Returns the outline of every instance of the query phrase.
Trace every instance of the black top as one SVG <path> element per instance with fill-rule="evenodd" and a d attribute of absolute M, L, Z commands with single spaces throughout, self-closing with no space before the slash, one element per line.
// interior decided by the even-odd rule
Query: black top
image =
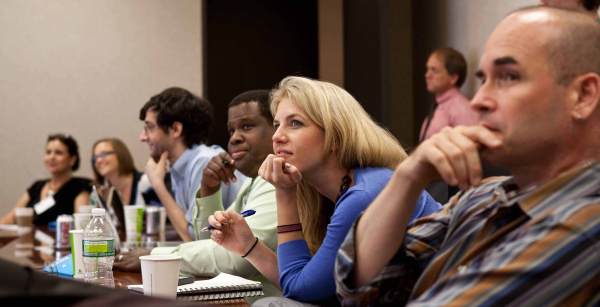
<path fill-rule="evenodd" d="M 52 221 L 55 221 L 60 214 L 74 214 L 74 203 L 77 196 L 82 192 L 91 192 L 91 181 L 88 179 L 77 177 L 72 177 L 71 179 L 62 185 L 58 191 L 53 196 L 55 201 L 55 205 L 42 213 L 41 215 L 34 214 L 34 225 L 45 225 Z M 27 190 L 29 197 L 29 202 L 27 203 L 27 207 L 32 207 L 40 201 L 40 195 L 44 185 L 50 180 L 48 179 L 35 181 Z"/>
<path fill-rule="evenodd" d="M 134 170 L 133 175 L 132 185 L 130 193 L 130 198 L 128 205 L 134 205 L 138 203 L 137 196 L 140 180 L 144 173 Z M 147 205 L 158 206 L 162 205 L 159 198 L 151 187 L 150 187 L 145 190 L 140 192 L 143 199 L 143 202 Z M 164 180 L 165 185 L 168 191 L 171 191 L 171 186 L 170 177 L 168 172 Z M 113 197 L 113 201 L 118 201 L 122 206 L 122 202 L 117 193 Z"/>
<path fill-rule="evenodd" d="M 124 210 L 124 205 L 118 193 L 117 194 L 115 190 L 112 197 L 110 206 L 111 206 L 115 216 L 118 220 L 118 224 L 115 225 L 120 236 L 124 238 L 125 231 Z M 133 175 L 132 185 L 130 195 L 130 200 L 128 205 L 132 205 L 136 204 L 138 184 L 143 174 L 140 172 L 134 170 Z"/>
<path fill-rule="evenodd" d="M 110 205 L 114 214 L 118 220 L 118 225 L 115 225 L 120 236 L 124 239 L 125 233 L 124 204 L 116 191 L 113 195 Z M 133 174 L 132 186 L 130 194 L 130 202 L 126 205 L 134 205 L 138 202 L 137 197 L 140 181 L 144 173 L 135 170 Z M 147 205 L 161 205 L 160 200 L 154 191 L 151 187 L 144 191 L 141 191 L 141 195 L 143 199 L 143 203 Z M 170 176 L 165 176 L 165 185 L 169 191 L 171 187 Z"/>

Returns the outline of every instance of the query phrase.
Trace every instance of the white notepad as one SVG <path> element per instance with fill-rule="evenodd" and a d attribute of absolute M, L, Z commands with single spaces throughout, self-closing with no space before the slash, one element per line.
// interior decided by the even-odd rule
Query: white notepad
<path fill-rule="evenodd" d="M 187 285 L 178 286 L 177 291 L 177 296 L 183 296 L 194 295 L 193 300 L 210 300 L 238 298 L 264 295 L 261 282 L 249 280 L 241 277 L 225 273 L 221 273 L 212 279 L 204 280 L 199 280 Z M 134 291 L 143 293 L 143 285 L 129 285 L 127 289 Z"/>

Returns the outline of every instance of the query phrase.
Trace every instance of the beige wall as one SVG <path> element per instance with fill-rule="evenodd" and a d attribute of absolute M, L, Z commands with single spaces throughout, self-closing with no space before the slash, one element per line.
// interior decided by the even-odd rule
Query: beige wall
<path fill-rule="evenodd" d="M 139 108 L 150 96 L 171 85 L 182 86 L 202 95 L 201 0 L 52 0 L 3 0 L 0 11 L 0 105 L 0 141 L 3 145 L 0 154 L 1 183 L 0 188 L 0 214 L 7 212 L 19 196 L 33 180 L 47 175 L 41 161 L 45 138 L 49 133 L 61 131 L 73 134 L 79 142 L 82 153 L 82 167 L 78 175 L 91 176 L 89 161 L 91 144 L 99 137 L 114 136 L 122 138 L 132 150 L 137 165 L 141 170 L 146 158 L 146 148 L 136 139 L 142 125 L 137 119 Z M 429 18 L 441 18 L 446 23 L 434 45 L 450 45 L 464 53 L 469 63 L 470 76 L 463 90 L 471 96 L 476 88 L 476 82 L 472 77 L 487 36 L 506 13 L 521 6 L 535 4 L 536 0 L 510 0 L 506 1 L 486 0 L 432 0 Z M 320 35 L 321 74 L 325 80 L 343 84 L 343 25 L 343 0 L 319 0 L 321 24 Z"/>
<path fill-rule="evenodd" d="M 201 95 L 202 86 L 201 22 L 201 2 L 197 0 L 51 0 L 2 0 L 0 12 L 0 124 L 0 143 L 2 147 L 0 154 L 0 214 L 7 212 L 33 180 L 47 176 L 41 160 L 47 134 L 54 132 L 66 132 L 76 136 L 82 153 L 82 166 L 77 175 L 91 176 L 90 154 L 92 142 L 101 137 L 114 136 L 122 138 L 132 150 L 138 168 L 143 167 L 146 157 L 146 148 L 137 139 L 142 124 L 137 118 L 139 109 L 150 96 L 171 85 L 183 86 Z"/>
<path fill-rule="evenodd" d="M 530 5 L 534 5 L 539 2 L 535 0 L 507 0 L 503 1 L 491 0 L 443 0 L 444 4 L 439 6 L 443 8 L 436 13 L 447 19 L 447 27 L 442 35 L 446 41 L 442 43 L 455 48 L 463 53 L 467 59 L 469 69 L 468 78 L 463 87 L 463 91 L 471 98 L 477 87 L 477 82 L 473 76 L 476 69 L 485 43 L 489 35 L 506 14 L 518 8 Z"/>

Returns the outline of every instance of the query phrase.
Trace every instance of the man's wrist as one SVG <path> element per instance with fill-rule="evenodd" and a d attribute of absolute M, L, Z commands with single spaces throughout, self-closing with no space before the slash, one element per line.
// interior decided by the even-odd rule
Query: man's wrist
<path fill-rule="evenodd" d="M 164 178 L 163 180 L 157 180 L 153 182 L 152 179 L 150 182 L 152 186 L 153 189 L 158 193 L 159 189 L 161 191 L 166 191 L 167 189 L 164 182 Z"/>
<path fill-rule="evenodd" d="M 205 185 L 201 185 L 201 187 L 197 194 L 197 196 L 198 198 L 210 196 L 214 194 L 219 190 L 220 186 L 218 185 L 214 187 L 210 187 Z"/>
<path fill-rule="evenodd" d="M 410 156 L 402 162 L 397 168 L 393 175 L 395 179 L 401 181 L 404 185 L 411 186 L 415 188 L 422 189 L 434 179 L 432 178 L 427 178 L 428 176 L 421 171 L 415 164 L 416 162 L 412 161 Z"/>
<path fill-rule="evenodd" d="M 150 183 L 154 189 L 155 189 L 162 184 L 163 186 L 164 184 L 164 178 L 166 175 L 161 177 L 156 175 L 157 174 L 153 174 L 146 172 L 146 174 Z"/>

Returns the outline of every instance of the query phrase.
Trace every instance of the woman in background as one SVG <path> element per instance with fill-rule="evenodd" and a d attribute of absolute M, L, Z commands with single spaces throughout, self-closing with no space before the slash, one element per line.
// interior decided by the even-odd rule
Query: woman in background
<path fill-rule="evenodd" d="M 349 93 L 333 84 L 299 77 L 287 77 L 280 82 L 279 87 L 272 92 L 271 110 L 274 115 L 273 155 L 267 156 L 259 171 L 259 175 L 274 185 L 276 189 L 278 227 L 278 243 L 277 254 L 256 239 L 241 216 L 233 211 L 217 212 L 209 218 L 209 223 L 216 229 L 211 232 L 213 240 L 245 258 L 274 283 L 280 285 L 286 297 L 305 302 L 314 302 L 328 305 L 335 301 L 334 264 L 337 251 L 353 222 L 381 191 L 392 174 L 394 167 L 406 157 L 406 153 L 395 138 L 387 131 L 376 124 L 361 106 Z M 412 217 L 420 217 L 439 210 L 440 205 L 423 191 Z M 274 304 L 283 303 L 279 297 Z"/>
<path fill-rule="evenodd" d="M 99 194 L 107 206 L 111 216 L 116 224 L 117 229 L 123 230 L 124 226 L 124 215 L 123 206 L 128 205 L 143 205 L 158 204 L 158 199 L 151 188 L 148 178 L 142 173 L 135 169 L 133 158 L 126 145 L 119 138 L 104 138 L 95 142 L 92 148 L 92 167 Z"/>
<path fill-rule="evenodd" d="M 79 168 L 80 160 L 77 142 L 71 136 L 63 134 L 53 134 L 48 137 L 43 161 L 47 170 L 50 174 L 50 178 L 41 180 L 35 181 L 19 199 L 16 204 L 15 208 L 24 207 L 32 207 L 34 210 L 34 225 L 46 225 L 50 222 L 56 221 L 57 215 L 66 214 L 72 214 L 77 211 L 80 206 L 87 205 L 89 201 L 89 194 L 91 186 L 89 179 L 77 177 L 73 177 L 73 172 Z M 10 224 L 16 222 L 15 213 L 14 209 L 0 219 L 1 224 Z"/>

